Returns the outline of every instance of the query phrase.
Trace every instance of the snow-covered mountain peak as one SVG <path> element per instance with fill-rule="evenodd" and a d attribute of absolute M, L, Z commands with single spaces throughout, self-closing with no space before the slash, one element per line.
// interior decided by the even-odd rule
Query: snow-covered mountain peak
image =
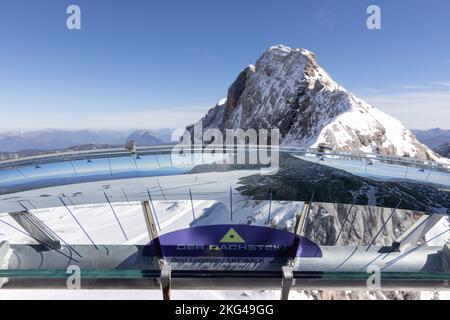
<path fill-rule="evenodd" d="M 283 144 L 291 144 L 303 147 L 316 147 L 320 144 L 324 143 L 340 151 L 384 153 L 390 155 L 416 157 L 422 159 L 441 160 L 439 156 L 418 141 L 412 133 L 397 120 L 367 103 L 342 87 L 320 66 L 314 53 L 305 49 L 296 49 L 281 45 L 271 47 L 259 58 L 254 66 L 250 65 L 243 70 L 229 88 L 226 100 L 222 99 L 202 120 L 204 130 L 209 128 L 228 129 L 280 129 Z"/>
<path fill-rule="evenodd" d="M 300 52 L 304 55 L 309 55 L 313 57 L 314 57 L 314 54 L 310 51 L 306 49 L 300 48 L 293 48 L 286 46 L 282 44 L 277 44 L 279 45 L 272 46 L 266 51 L 269 52 L 275 52 L 279 54 L 282 53 L 288 54 L 294 52 Z"/>

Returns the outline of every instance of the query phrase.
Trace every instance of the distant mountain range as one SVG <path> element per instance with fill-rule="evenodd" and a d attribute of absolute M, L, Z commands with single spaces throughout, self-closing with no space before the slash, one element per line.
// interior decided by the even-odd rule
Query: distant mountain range
<path fill-rule="evenodd" d="M 0 132 L 0 152 L 14 152 L 26 150 L 50 150 L 70 148 L 74 146 L 99 145 L 125 145 L 126 141 L 133 139 L 137 141 L 138 146 L 145 146 L 161 144 L 170 141 L 171 129 L 153 130 L 122 131 L 106 130 L 69 130 L 48 129 L 44 130 L 24 131 L 6 131 Z"/>
<path fill-rule="evenodd" d="M 47 129 L 45 130 L 23 131 L 10 131 L 0 132 L 0 151 L 5 152 L 14 152 L 24 150 L 41 150 L 62 149 L 77 145 L 96 144 L 122 144 L 128 133 L 118 131 L 108 130 L 67 130 Z"/>
<path fill-rule="evenodd" d="M 60 152 L 102 149 L 109 148 L 117 148 L 124 147 L 128 140 L 135 140 L 138 146 L 149 146 L 165 144 L 170 142 L 172 129 L 150 130 L 139 130 L 132 132 L 108 130 L 63 130 L 50 129 L 46 130 L 24 131 L 8 131 L 0 132 L 0 160 L 12 159 L 46 154 Z"/>
<path fill-rule="evenodd" d="M 416 136 L 419 141 L 433 149 L 445 143 L 450 141 L 450 130 L 445 130 L 438 128 L 433 128 L 435 129 L 423 130 L 412 130 L 413 132 Z"/>
<path fill-rule="evenodd" d="M 47 150 L 32 149 L 4 152 L 0 152 L 0 160 L 8 160 L 21 158 L 48 154 L 69 152 L 78 151 L 90 150 L 105 149 L 115 148 L 119 147 L 118 145 L 98 144 L 88 144 L 75 146 L 69 148 L 55 149 L 45 149 Z M 119 146 L 123 148 L 123 145 Z"/>
<path fill-rule="evenodd" d="M 438 128 L 428 130 L 413 130 L 413 132 L 416 136 L 418 140 L 432 149 L 437 153 L 441 155 L 450 158 L 450 130 L 445 130 Z"/>
<path fill-rule="evenodd" d="M 126 140 L 134 140 L 138 146 L 146 146 L 159 145 L 163 144 L 163 141 L 157 137 L 153 136 L 151 132 L 147 130 L 139 130 L 134 132 L 126 138 L 128 139 Z"/>

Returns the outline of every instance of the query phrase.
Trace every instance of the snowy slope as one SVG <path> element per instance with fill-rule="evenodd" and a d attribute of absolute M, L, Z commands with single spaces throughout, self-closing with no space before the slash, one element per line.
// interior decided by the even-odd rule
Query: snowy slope
<path fill-rule="evenodd" d="M 279 45 L 268 49 L 257 62 L 255 66 L 251 65 L 241 72 L 233 84 L 229 87 L 227 98 L 220 101 L 202 120 L 204 130 L 209 128 L 230 129 L 242 128 L 267 129 L 279 129 L 282 137 L 281 144 L 298 145 L 304 147 L 316 147 L 322 142 L 342 151 L 383 153 L 390 155 L 416 157 L 422 159 L 440 160 L 439 156 L 418 141 L 412 133 L 397 120 L 358 98 L 334 81 L 318 64 L 314 54 L 304 49 L 294 49 Z"/>

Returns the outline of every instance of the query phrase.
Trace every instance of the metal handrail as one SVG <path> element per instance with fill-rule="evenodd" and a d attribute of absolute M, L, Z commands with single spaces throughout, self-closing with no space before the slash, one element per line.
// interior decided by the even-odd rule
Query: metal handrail
<path fill-rule="evenodd" d="M 428 168 L 447 171 L 450 172 L 450 161 L 449 164 L 428 160 L 427 161 L 414 158 L 371 153 L 329 152 L 322 152 L 317 148 L 306 148 L 295 146 L 283 146 L 275 147 L 267 146 L 267 148 L 277 150 L 281 152 L 287 152 L 330 156 L 345 157 L 361 159 L 393 162 L 405 165 L 413 165 Z M 82 151 L 74 151 L 64 152 L 21 158 L 17 159 L 0 161 L 0 169 L 30 165 L 69 161 L 93 159 L 104 157 L 113 157 L 128 156 L 132 154 L 124 148 L 114 148 L 112 149 L 105 149 Z M 153 146 L 137 148 L 137 154 L 143 155 L 172 152 L 174 145 L 162 145 L 160 146 Z M 238 146 L 238 148 L 253 149 L 264 148 L 260 146 Z M 194 146 L 191 152 L 199 152 L 204 149 Z"/>

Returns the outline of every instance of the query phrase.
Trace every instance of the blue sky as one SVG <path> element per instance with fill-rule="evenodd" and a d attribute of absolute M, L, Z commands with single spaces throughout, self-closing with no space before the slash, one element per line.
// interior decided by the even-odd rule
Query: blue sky
<path fill-rule="evenodd" d="M 180 127 L 198 118 L 226 94 L 228 86 L 245 66 L 253 62 L 270 46 L 281 43 L 289 46 L 306 48 L 316 53 L 319 62 L 339 83 L 381 109 L 395 116 L 411 128 L 450 127 L 450 0 L 383 1 L 347 0 L 290 1 L 238 0 L 217 1 L 207 0 L 116 1 L 96 0 L 81 1 L 71 0 L 2 0 L 0 8 L 0 95 L 0 129 L 69 128 L 145 128 Z M 66 7 L 75 3 L 81 7 L 82 30 L 70 31 L 66 28 Z M 367 30 L 366 25 L 368 4 L 378 4 L 382 11 L 382 30 Z"/>

